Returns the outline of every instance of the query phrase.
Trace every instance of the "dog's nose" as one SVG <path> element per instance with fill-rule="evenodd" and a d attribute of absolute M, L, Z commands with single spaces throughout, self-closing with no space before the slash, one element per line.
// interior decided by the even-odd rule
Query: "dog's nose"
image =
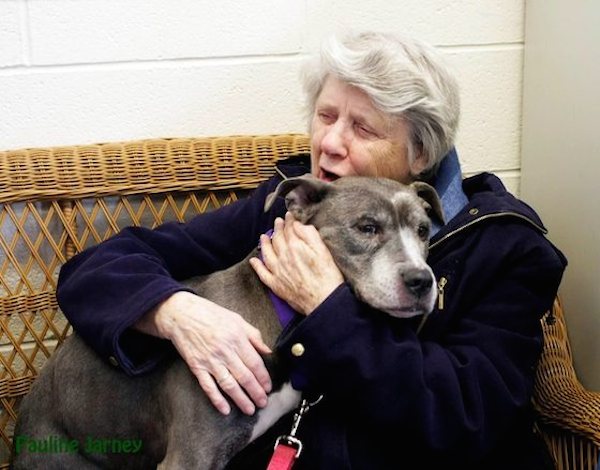
<path fill-rule="evenodd" d="M 402 277 L 404 283 L 407 288 L 414 296 L 419 297 L 426 293 L 431 289 L 433 282 L 432 276 L 427 269 L 413 268 L 403 272 Z"/>

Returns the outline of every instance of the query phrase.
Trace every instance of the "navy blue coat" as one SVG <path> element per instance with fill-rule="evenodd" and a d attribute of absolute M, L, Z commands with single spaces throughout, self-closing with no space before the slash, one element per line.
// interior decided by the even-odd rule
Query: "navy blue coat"
<path fill-rule="evenodd" d="M 544 451 L 532 432 L 531 398 L 535 368 L 544 342 L 539 318 L 552 306 L 566 263 L 564 256 L 546 239 L 543 224 L 531 208 L 508 193 L 498 178 L 486 173 L 464 180 L 463 187 L 470 204 L 431 239 L 429 261 L 439 282 L 439 303 L 417 336 L 418 319 L 397 320 L 358 301 L 347 284 L 339 287 L 311 315 L 291 325 L 279 338 L 278 351 L 291 369 L 294 386 L 309 393 L 324 393 L 325 399 L 308 414 L 299 430 L 306 449 L 296 468 L 325 469 L 469 468 L 486 469 L 544 469 Z M 151 369 L 171 348 L 170 343 L 135 332 L 128 328 L 147 311 L 173 293 L 183 289 L 177 280 L 222 269 L 244 258 L 285 209 L 280 199 L 268 213 L 263 212 L 264 199 L 281 180 L 281 175 L 294 176 L 308 171 L 307 160 L 280 165 L 278 174 L 255 190 L 252 196 L 183 224 L 170 223 L 153 230 L 129 227 L 115 237 L 74 257 L 61 269 L 57 294 L 60 306 L 76 331 L 102 356 L 133 376 Z M 299 358 L 291 354 L 292 344 L 303 343 L 306 352 Z M 252 447 L 272 446 L 273 431 Z M 248 462 L 239 468 L 251 468 Z"/>

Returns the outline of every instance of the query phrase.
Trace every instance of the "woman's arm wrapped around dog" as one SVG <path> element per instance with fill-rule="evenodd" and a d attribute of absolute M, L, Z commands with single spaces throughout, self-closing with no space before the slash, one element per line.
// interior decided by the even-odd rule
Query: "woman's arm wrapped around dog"
<path fill-rule="evenodd" d="M 259 332 L 238 315 L 193 294 L 178 281 L 192 276 L 205 274 L 225 268 L 244 258 L 256 246 L 260 234 L 273 225 L 274 211 L 264 213 L 264 201 L 280 179 L 275 177 L 255 190 L 252 196 L 199 216 L 187 223 L 167 223 L 153 230 L 139 227 L 130 227 L 111 238 L 75 256 L 65 264 L 60 273 L 57 291 L 59 305 L 78 334 L 103 357 L 119 365 L 127 374 L 134 375 L 151 370 L 170 349 L 172 343 L 184 358 L 215 405 L 222 413 L 229 413 L 230 407 L 214 383 L 214 375 L 225 376 L 228 369 L 246 384 L 246 391 L 256 404 L 264 404 L 270 385 L 268 374 L 258 353 L 266 353 L 270 350 L 262 341 Z M 248 414 L 254 411 L 254 405 L 241 390 L 237 381 L 232 381 L 228 391 L 237 405 Z"/>

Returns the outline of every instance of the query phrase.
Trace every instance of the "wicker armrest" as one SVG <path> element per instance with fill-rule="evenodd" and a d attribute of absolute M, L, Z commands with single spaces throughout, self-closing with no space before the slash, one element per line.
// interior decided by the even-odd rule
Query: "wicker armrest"
<path fill-rule="evenodd" d="M 561 458 L 557 458 L 559 468 L 592 468 L 597 459 L 600 446 L 600 393 L 586 390 L 579 381 L 573 366 L 572 355 L 563 310 L 560 299 L 556 298 L 552 311 L 542 319 L 545 339 L 544 348 L 537 372 L 533 401 L 540 423 L 548 425 L 554 435 L 552 446 L 556 458 L 559 453 L 563 455 L 571 454 L 568 448 L 580 447 L 584 454 L 588 454 L 585 465 L 560 465 Z M 549 437 L 545 435 L 547 442 Z"/>

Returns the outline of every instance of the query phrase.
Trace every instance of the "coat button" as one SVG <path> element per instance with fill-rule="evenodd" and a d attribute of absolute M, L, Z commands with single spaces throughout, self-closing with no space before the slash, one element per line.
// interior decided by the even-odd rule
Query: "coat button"
<path fill-rule="evenodd" d="M 479 209 L 475 208 L 473 208 L 469 210 L 469 214 L 473 215 L 477 215 L 479 213 Z"/>
<path fill-rule="evenodd" d="M 305 351 L 305 347 L 300 343 L 295 343 L 291 348 L 291 352 L 293 356 L 298 357 L 302 356 L 303 355 Z"/>
<path fill-rule="evenodd" d="M 120 366 L 119 365 L 119 362 L 117 360 L 114 356 L 110 356 L 109 359 L 108 358 L 110 364 L 116 367 Z"/>

